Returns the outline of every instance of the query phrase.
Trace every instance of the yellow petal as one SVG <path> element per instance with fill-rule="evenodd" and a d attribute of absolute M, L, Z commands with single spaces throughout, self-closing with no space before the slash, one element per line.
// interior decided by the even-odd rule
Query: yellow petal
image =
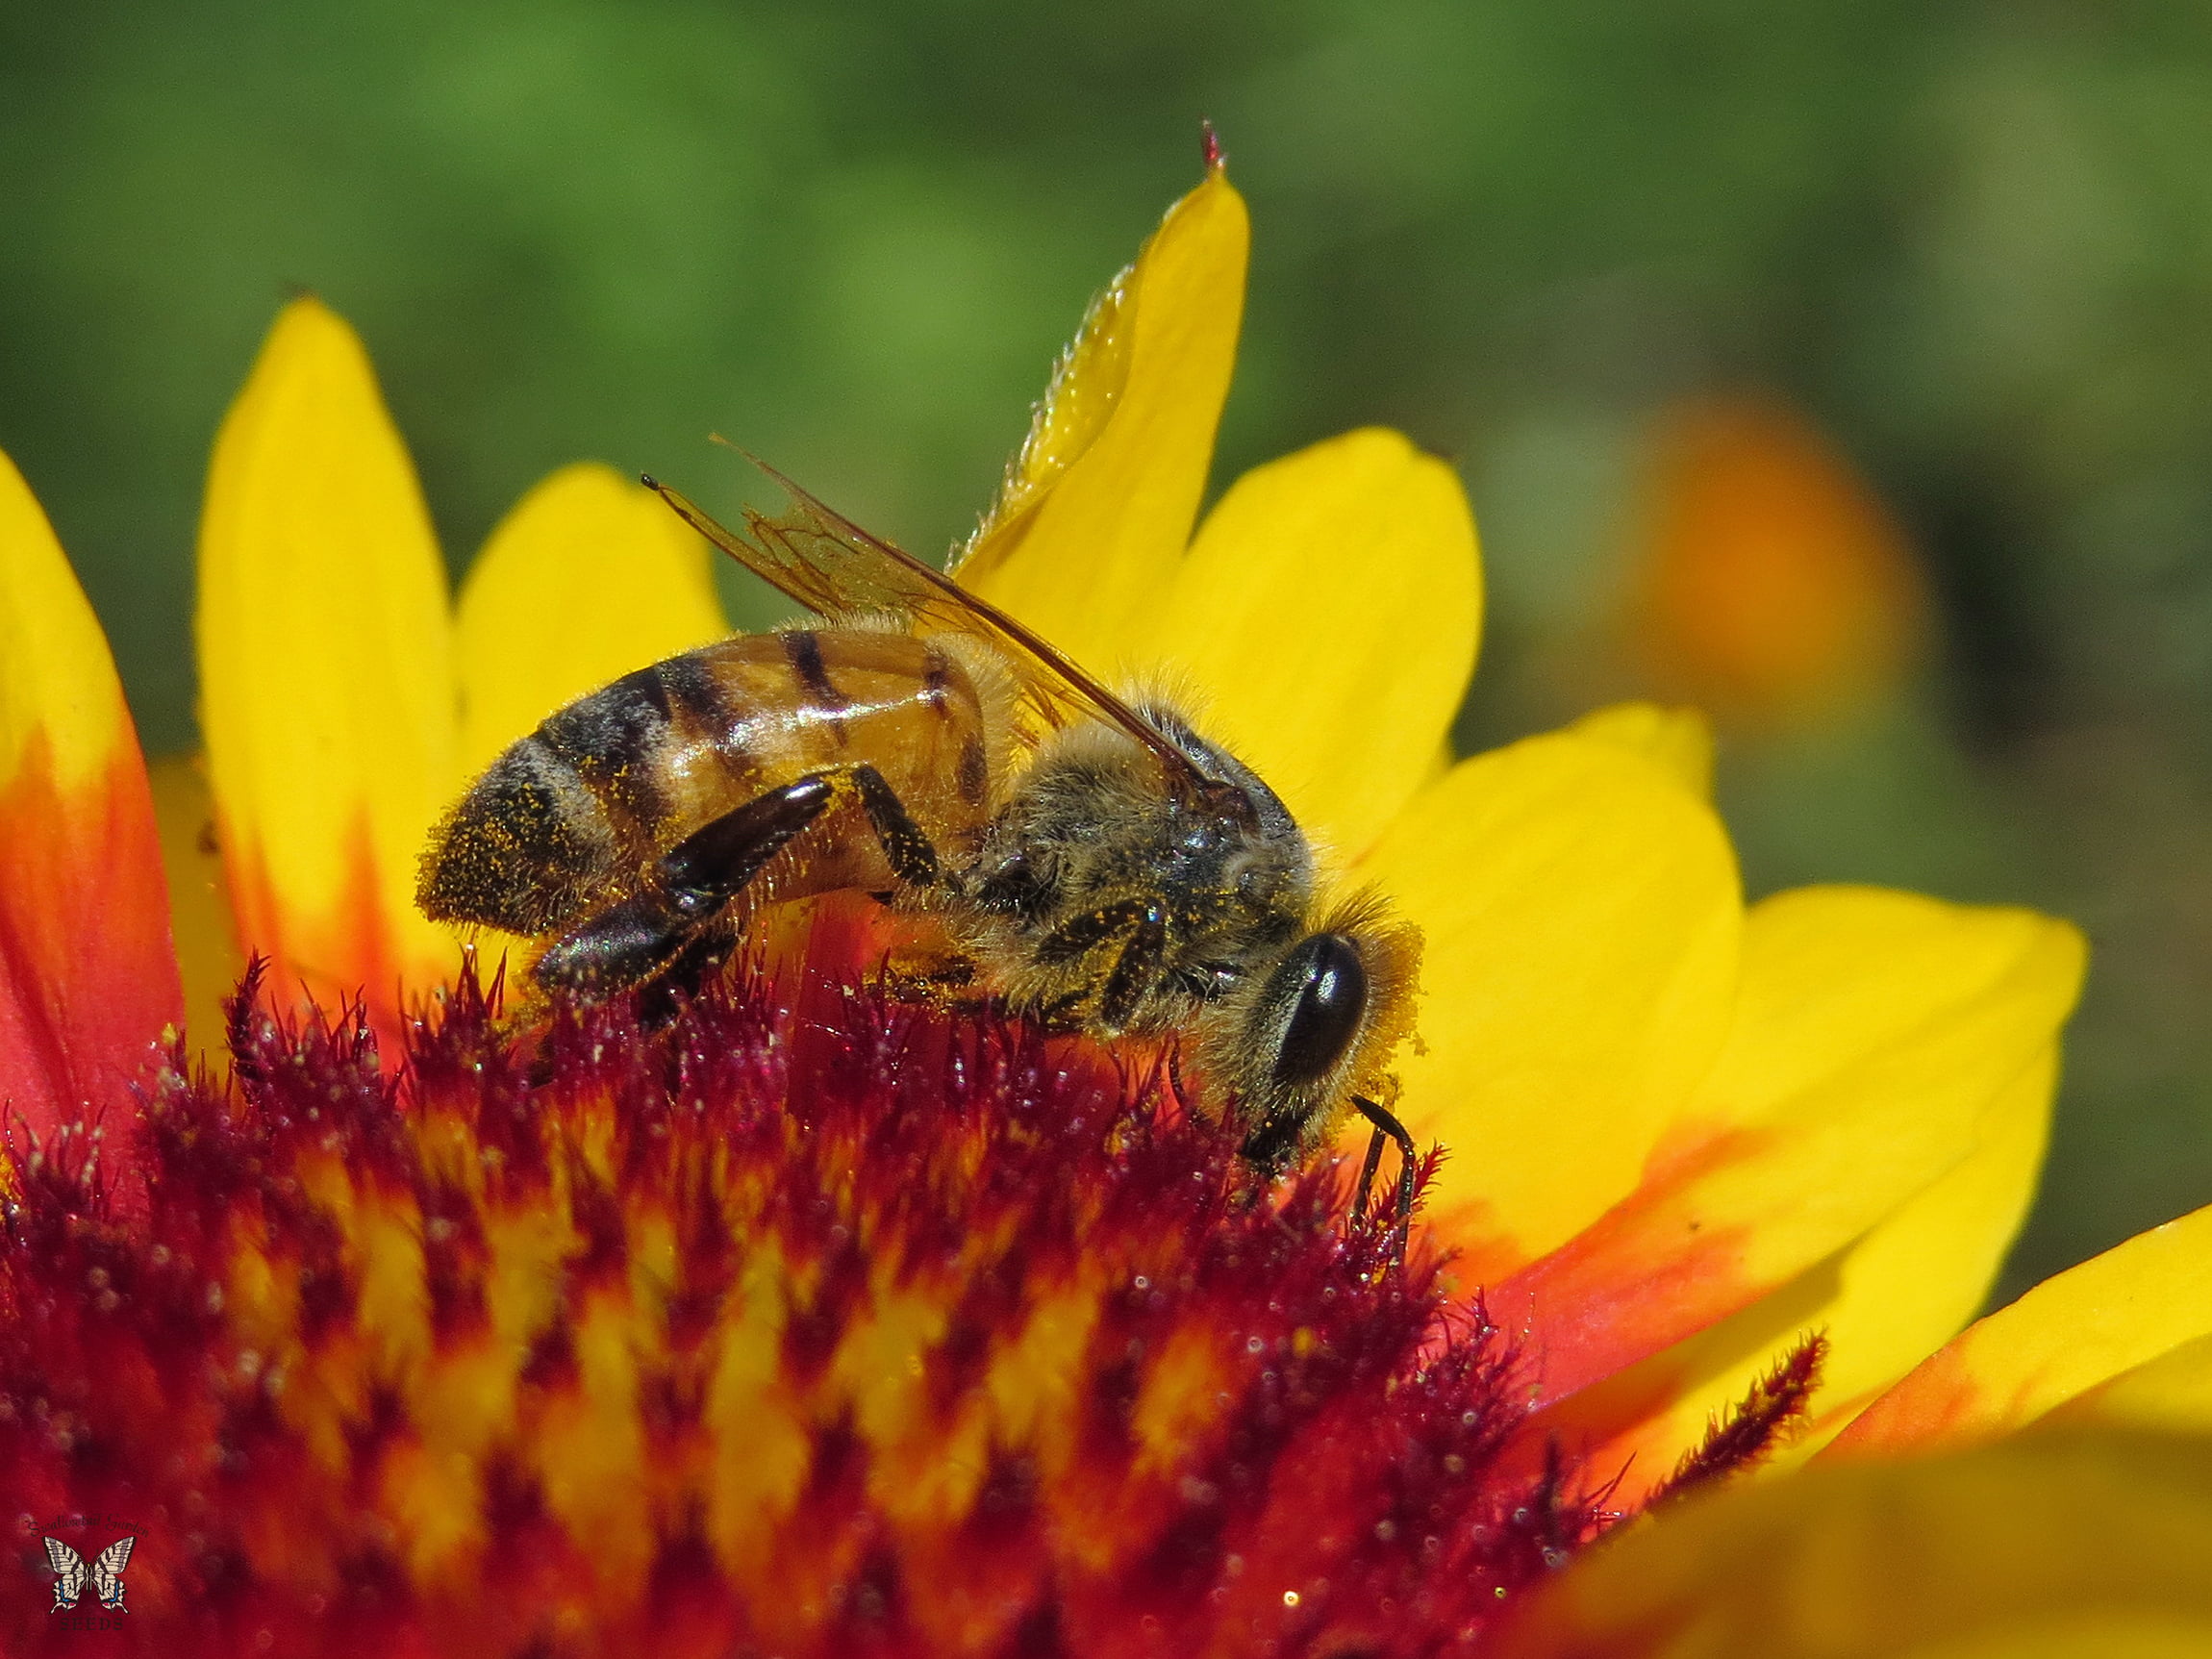
<path fill-rule="evenodd" d="M 2006 1624 L 1987 1633 L 1913 1648 L 1900 1659 L 2199 1659 L 2212 1648 L 2212 1625 L 2193 1617 L 2099 1612 L 2036 1618 L 2031 1628 Z"/>
<path fill-rule="evenodd" d="M 152 808 L 138 743 L 103 633 L 42 512 L 12 462 L 0 454 L 0 1101 L 41 1138 L 89 1106 L 125 1101 L 153 1044 L 182 1013 Z"/>
<path fill-rule="evenodd" d="M 0 618 L 7 628 L 5 652 L 0 654 L 0 780 L 13 779 L 22 769 L 28 748 L 41 730 L 50 751 L 53 784 L 67 794 L 104 778 L 120 744 L 135 741 L 105 637 L 42 511 L 12 461 L 0 453 Z"/>
<path fill-rule="evenodd" d="M 2123 1372 L 2057 1407 L 2035 1426 L 2038 1432 L 2072 1424 L 2099 1422 L 2122 1426 L 2202 1435 L 2212 1431 L 2212 1333 L 2185 1343 L 2152 1360 Z"/>
<path fill-rule="evenodd" d="M 2051 1043 L 2078 989 L 2083 951 L 2074 930 L 2025 911 L 1972 909 L 1880 890 L 1833 888 L 1784 892 L 1755 906 L 1745 939 L 1743 984 L 1727 1043 L 1634 1194 L 1565 1246 L 1495 1290 L 1531 1302 L 1546 1328 L 1546 1388 L 1556 1395 L 1607 1376 L 1754 1303 L 1866 1233 L 1972 1155 L 2009 1088 L 2034 1068 L 2033 1101 L 2048 1100 Z"/>
<path fill-rule="evenodd" d="M 1539 1588 L 1483 1648 L 1499 1659 L 1636 1654 L 1646 1659 L 1873 1659 L 1894 1656 L 2212 1652 L 2212 1441 L 2107 1432 L 2041 1437 L 1936 1462 L 1809 1469 L 1783 1479 L 1741 1485 L 1686 1504 L 1602 1545 Z"/>
<path fill-rule="evenodd" d="M 1677 775 L 1683 785 L 1701 799 L 1711 799 L 1715 752 L 1712 726 L 1700 711 L 1691 708 L 1668 708 L 1646 702 L 1630 702 L 1600 708 L 1573 722 L 1569 729 L 1584 737 L 1614 743 L 1655 762 Z"/>
<path fill-rule="evenodd" d="M 1560 1244 L 1635 1187 L 1652 1145 L 1720 1049 L 1735 996 L 1741 905 L 1733 856 L 1716 817 L 1667 770 L 1612 743 L 1554 733 L 1467 761 L 1413 801 L 1359 872 L 1376 880 L 1426 934 L 1420 1030 L 1427 1050 L 1404 1057 L 1402 1115 L 1417 1138 L 1441 1140 L 1451 1153 L 1432 1194 L 1431 1224 L 1463 1250 L 1467 1282 L 1483 1282 Z"/>
<path fill-rule="evenodd" d="M 1867 1409 L 1822 1455 L 1828 1459 L 1904 1455 L 1971 1445 L 2012 1433 L 2098 1386 L 2212 1334 L 2212 1206 L 2143 1234 L 2032 1289 L 2013 1303 L 1976 1322 Z"/>
<path fill-rule="evenodd" d="M 1757 1214 L 1745 1264 L 1763 1282 L 1796 1272 L 1845 1244 L 1967 1159 L 2004 1118 L 2046 1113 L 2054 1077 L 2052 1043 L 2078 994 L 2085 950 L 2074 928 L 2023 910 L 1958 906 L 1884 890 L 1828 886 L 1775 894 L 1754 908 L 1747 934 L 1743 993 L 1727 1045 L 1678 1130 L 1686 1142 L 1706 1131 L 1764 1140 L 1775 1156 L 1744 1161 L 1723 1178 L 1748 1209 L 1740 1210 L 1711 1186 L 1697 1211 L 1706 1227 L 1721 1227 Z"/>
<path fill-rule="evenodd" d="M 1984 1117 L 1975 1149 L 1966 1160 L 1867 1234 L 1842 1258 L 1839 1294 L 1815 1320 L 1828 1331 L 1830 1349 L 1821 1390 L 1814 1398 L 1812 1430 L 1792 1455 L 1808 1455 L 1839 1431 L 1858 1411 L 1967 1324 L 1987 1298 L 2032 1200 L 2048 1143 L 2059 1059 L 2053 1046 L 2005 1088 Z"/>
<path fill-rule="evenodd" d="M 472 774 L 561 705 L 635 669 L 720 637 L 729 632 L 713 583 L 707 545 L 654 495 L 599 464 L 577 464 L 556 472 L 528 492 L 494 531 L 463 585 L 458 614 L 463 769 Z"/>
<path fill-rule="evenodd" d="M 1702 1441 L 1710 1423 L 1736 1405 L 1793 1348 L 1816 1331 L 1826 1335 L 1826 1353 L 1802 1430 L 1776 1449 L 1774 1468 L 1808 1458 L 1872 1399 L 1961 1328 L 1984 1300 L 2031 1198 L 2048 1136 L 2056 1056 L 2053 1049 L 2006 1088 L 1984 1115 L 1975 1148 L 1966 1160 L 1848 1246 L 1706 1330 L 1600 1383 L 1548 1417 L 1549 1432 L 1585 1450 L 1594 1467 L 1625 1470 L 1617 1498 L 1632 1504 Z"/>
<path fill-rule="evenodd" d="M 1205 700 L 1208 728 L 1262 772 L 1303 824 L 1350 854 L 1365 849 L 1420 786 L 1447 736 L 1472 669 L 1479 626 L 1479 572 L 1474 528 L 1456 474 L 1394 432 L 1366 428 L 1245 473 L 1210 514 L 1160 611 L 1149 643 L 1162 662 L 1188 672 Z"/>
<path fill-rule="evenodd" d="M 415 866 L 429 827 L 454 789 L 456 726 L 451 635 L 443 571 L 413 468 L 385 409 L 364 349 L 348 326 L 317 301 L 303 298 L 282 314 L 217 439 L 200 536 L 198 629 L 204 735 L 227 872 L 244 945 L 272 955 L 280 988 L 303 976 L 319 997 L 364 990 L 377 1009 L 391 1010 L 402 979 L 421 983 L 451 970 L 454 948 L 413 906 Z"/>
<path fill-rule="evenodd" d="M 150 762 L 148 769 L 169 897 L 171 923 L 185 1000 L 185 1026 L 195 1049 L 220 1051 L 225 1034 L 220 1004 L 239 985 L 244 967 L 222 869 L 213 799 L 202 763 L 194 756 L 165 756 Z"/>
<path fill-rule="evenodd" d="M 1230 381 L 1244 295 L 1249 226 L 1244 202 L 1218 169 L 1169 212 L 1134 264 L 1098 302 L 1058 369 L 998 503 L 958 566 L 962 583 L 1010 610 L 1095 671 L 1111 674 L 1144 637 L 1145 621 L 1175 573 L 1209 476 L 1215 430 Z"/>

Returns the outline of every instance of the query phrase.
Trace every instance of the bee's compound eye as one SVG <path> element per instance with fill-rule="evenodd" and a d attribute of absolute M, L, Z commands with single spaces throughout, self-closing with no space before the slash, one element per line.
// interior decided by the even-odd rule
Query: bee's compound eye
<path fill-rule="evenodd" d="M 1273 1067 L 1273 1077 L 1279 1083 L 1303 1084 L 1323 1076 L 1343 1058 L 1364 1018 L 1368 997 L 1368 976 L 1354 943 L 1341 934 L 1318 934 L 1301 943 L 1277 971 L 1276 982 L 1282 993 L 1294 997 Z"/>

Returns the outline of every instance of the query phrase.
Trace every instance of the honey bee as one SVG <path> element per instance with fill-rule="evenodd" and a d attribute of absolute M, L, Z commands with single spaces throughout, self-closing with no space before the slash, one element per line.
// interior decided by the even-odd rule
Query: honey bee
<path fill-rule="evenodd" d="M 1010 1011 L 1100 1036 L 1176 1036 L 1196 1064 L 1198 1109 L 1232 1121 L 1246 1162 L 1275 1171 L 1312 1155 L 1352 1110 L 1374 1126 L 1353 1212 L 1361 1217 L 1387 1140 L 1399 1148 L 1398 1226 L 1411 1206 L 1414 1145 L 1392 1112 L 1388 1052 L 1408 1027 L 1419 937 L 1371 895 L 1326 901 L 1308 840 L 1268 783 L 1161 695 L 1118 696 L 1018 621 L 768 470 L 795 504 L 782 518 L 748 511 L 743 533 L 720 526 L 676 490 L 642 480 L 708 539 L 821 618 L 821 625 L 729 638 L 628 674 L 561 709 L 496 759 L 437 826 L 422 861 L 417 900 L 430 917 L 530 936 L 542 945 L 531 972 L 543 987 L 594 995 L 694 971 L 719 959 L 762 903 L 857 888 L 937 920 L 954 953 Z"/>

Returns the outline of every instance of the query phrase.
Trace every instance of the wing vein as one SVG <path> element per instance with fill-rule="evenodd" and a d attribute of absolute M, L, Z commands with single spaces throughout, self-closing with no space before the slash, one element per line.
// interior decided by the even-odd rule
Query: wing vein
<path fill-rule="evenodd" d="M 1119 727 L 1156 758 L 1171 787 L 1187 795 L 1205 793 L 1209 785 L 1188 756 L 1119 696 L 1023 623 L 902 549 L 862 529 L 765 462 L 746 457 L 791 495 L 794 511 L 777 518 L 747 508 L 743 533 L 720 524 L 684 494 L 647 475 L 641 480 L 709 541 L 806 608 L 831 620 L 872 615 L 892 617 L 918 635 L 943 632 L 981 635 L 1008 660 L 1029 712 L 1043 726 L 1059 727 L 1088 716 Z"/>

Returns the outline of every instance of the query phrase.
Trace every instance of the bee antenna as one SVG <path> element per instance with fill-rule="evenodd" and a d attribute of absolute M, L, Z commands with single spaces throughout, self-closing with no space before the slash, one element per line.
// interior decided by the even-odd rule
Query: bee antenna
<path fill-rule="evenodd" d="M 648 472 L 641 472 L 638 479 L 641 485 L 649 490 L 658 491 L 661 487 L 656 479 Z"/>

